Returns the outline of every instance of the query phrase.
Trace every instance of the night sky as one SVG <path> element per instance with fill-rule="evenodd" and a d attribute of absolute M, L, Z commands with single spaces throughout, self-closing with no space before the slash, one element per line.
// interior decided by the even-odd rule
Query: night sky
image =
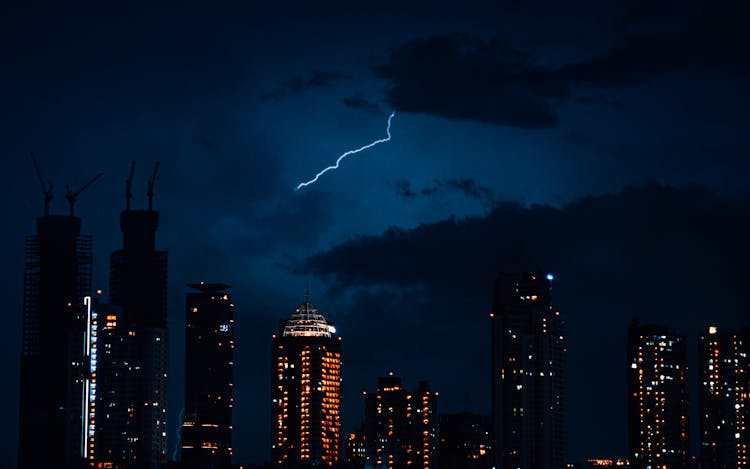
<path fill-rule="evenodd" d="M 106 175 L 80 196 L 77 206 L 85 232 L 94 235 L 94 288 L 107 289 L 108 254 L 120 246 L 119 218 L 130 161 L 137 160 L 133 208 L 145 207 L 146 182 L 157 159 L 162 163 L 154 200 L 161 217 L 156 246 L 169 251 L 169 446 L 173 449 L 182 399 L 185 282 L 204 281 L 231 283 L 236 311 L 235 460 L 259 462 L 269 458 L 270 346 L 279 321 L 301 303 L 308 280 L 313 302 L 338 327 L 344 346 L 344 431 L 352 431 L 362 419 L 362 390 L 375 388 L 379 376 L 392 369 L 413 389 L 425 378 L 440 395 L 440 412 L 490 412 L 489 319 L 493 280 L 500 271 L 530 270 L 554 273 L 553 302 L 567 322 L 569 459 L 626 456 L 626 328 L 633 314 L 687 334 L 694 361 L 698 334 L 711 323 L 724 330 L 748 322 L 750 269 L 750 164 L 747 126 L 750 116 L 750 8 L 727 2 L 366 2 L 329 1 L 308 3 L 248 2 L 221 6 L 176 2 L 160 7 L 26 3 L 24 7 L 0 5 L 0 178 L 4 215 L 0 272 L 4 327 L 0 350 L 5 379 L 0 396 L 0 467 L 10 467 L 16 460 L 18 383 L 23 289 L 23 236 L 33 233 L 44 202 L 28 153 L 33 150 L 57 191 L 52 213 L 65 213 L 64 184 L 79 186 L 101 170 Z M 395 110 L 390 141 L 347 159 L 312 186 L 293 191 L 343 152 L 385 137 L 387 116 Z M 698 424 L 690 423 L 694 447 Z"/>

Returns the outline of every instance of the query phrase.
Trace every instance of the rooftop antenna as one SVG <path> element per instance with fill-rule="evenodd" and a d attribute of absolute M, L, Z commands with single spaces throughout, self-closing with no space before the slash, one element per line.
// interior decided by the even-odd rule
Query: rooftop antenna
<path fill-rule="evenodd" d="M 309 302 L 310 296 L 309 284 L 309 280 L 306 280 L 305 301 Z"/>
<path fill-rule="evenodd" d="M 74 206 L 78 196 L 86 189 L 90 186 L 104 174 L 101 171 L 86 183 L 79 189 L 74 193 L 73 193 L 69 184 L 66 184 L 66 193 L 65 197 L 68 201 L 70 209 L 70 216 L 74 216 Z"/>
<path fill-rule="evenodd" d="M 148 188 L 147 192 L 148 200 L 148 210 L 151 211 L 152 209 L 152 204 L 154 193 L 154 189 L 153 191 L 154 185 L 156 180 L 159 167 L 159 161 L 157 160 L 155 164 L 154 170 L 152 175 L 148 182 Z"/>
<path fill-rule="evenodd" d="M 44 179 L 40 168 L 37 160 L 34 153 L 31 151 L 30 155 L 42 189 L 44 196 L 44 214 L 45 216 L 49 215 L 49 210 L 50 204 L 53 198 L 53 185 Z"/>
<path fill-rule="evenodd" d="M 133 180 L 135 165 L 135 160 L 131 161 L 131 166 L 129 175 L 126 181 L 125 195 L 126 199 L 126 210 L 130 210 L 131 208 L 132 190 L 131 192 Z"/>

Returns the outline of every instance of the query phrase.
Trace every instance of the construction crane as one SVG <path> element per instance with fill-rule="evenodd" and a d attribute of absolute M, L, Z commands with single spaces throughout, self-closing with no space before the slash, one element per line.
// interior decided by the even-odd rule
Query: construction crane
<path fill-rule="evenodd" d="M 82 192 L 90 186 L 104 174 L 100 172 L 86 183 L 79 189 L 74 193 L 73 193 L 69 184 L 66 184 L 66 193 L 65 197 L 69 203 L 70 211 L 70 216 L 74 216 L 74 206 L 78 196 Z"/>
<path fill-rule="evenodd" d="M 44 214 L 45 216 L 49 215 L 49 210 L 50 204 L 53 198 L 53 185 L 44 179 L 40 168 L 37 160 L 34 153 L 31 151 L 30 155 L 40 182 L 41 187 L 44 195 Z"/>
<path fill-rule="evenodd" d="M 125 191 L 126 203 L 126 210 L 130 210 L 131 206 L 132 192 L 131 190 L 133 181 L 135 165 L 134 159 L 131 163 L 131 167 L 129 176 L 126 180 L 126 187 Z"/>
<path fill-rule="evenodd" d="M 154 193 L 154 185 L 156 180 L 159 167 L 159 161 L 157 160 L 155 164 L 154 170 L 152 175 L 148 182 L 148 188 L 147 192 L 148 200 L 148 210 L 151 211 L 152 209 L 152 204 Z"/>

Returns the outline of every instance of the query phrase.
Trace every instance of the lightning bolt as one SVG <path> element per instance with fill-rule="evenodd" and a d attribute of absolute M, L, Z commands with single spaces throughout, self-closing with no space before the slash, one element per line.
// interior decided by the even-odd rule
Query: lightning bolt
<path fill-rule="evenodd" d="M 391 139 L 390 128 L 392 119 L 395 115 L 395 111 L 393 111 L 388 118 L 386 131 L 387 137 L 385 138 L 376 140 L 368 144 L 356 149 L 347 151 L 339 156 L 334 165 L 329 166 L 317 173 L 315 177 L 309 181 L 300 183 L 296 188 L 295 191 L 312 184 L 316 182 L 322 175 L 331 170 L 338 169 L 340 162 L 345 158 L 353 154 L 361 152 L 379 144 L 387 142 Z"/>
<path fill-rule="evenodd" d="M 184 408 L 180 410 L 178 418 L 177 440 L 177 442 L 173 454 L 173 460 L 177 462 L 177 457 L 179 452 L 181 448 L 182 426 L 183 419 L 184 415 Z"/>

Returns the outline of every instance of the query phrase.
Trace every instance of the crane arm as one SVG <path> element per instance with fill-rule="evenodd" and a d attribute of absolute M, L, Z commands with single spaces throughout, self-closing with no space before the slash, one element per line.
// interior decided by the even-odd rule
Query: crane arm
<path fill-rule="evenodd" d="M 66 184 L 66 193 L 65 197 L 69 203 L 70 211 L 70 216 L 74 216 L 74 208 L 77 197 L 86 189 L 90 186 L 104 174 L 100 172 L 91 179 L 86 183 L 79 189 L 74 193 L 73 193 L 69 184 Z"/>
<path fill-rule="evenodd" d="M 152 210 L 152 201 L 154 193 L 154 186 L 157 176 L 160 162 L 157 160 L 155 164 L 154 170 L 151 177 L 148 182 L 148 188 L 147 193 L 149 206 L 149 210 Z"/>
<path fill-rule="evenodd" d="M 73 197 L 76 197 L 82 192 L 89 187 L 96 181 L 101 177 L 102 177 L 104 173 L 100 172 L 91 179 L 85 184 L 77 191 L 73 194 Z"/>
<path fill-rule="evenodd" d="M 39 165 L 35 155 L 33 152 L 30 152 L 31 157 L 44 195 L 44 200 L 45 208 L 44 210 L 45 216 L 49 214 L 49 208 L 51 201 L 53 198 L 53 185 L 45 180 L 43 176 Z"/>
<path fill-rule="evenodd" d="M 126 210 L 130 210 L 131 205 L 132 193 L 132 186 L 134 174 L 135 164 L 134 159 L 131 163 L 130 173 L 126 181 L 126 188 L 125 192 L 126 200 Z"/>
<path fill-rule="evenodd" d="M 41 170 L 35 155 L 33 151 L 30 154 L 37 175 L 42 189 L 45 194 L 47 191 L 47 184 L 42 175 Z"/>

